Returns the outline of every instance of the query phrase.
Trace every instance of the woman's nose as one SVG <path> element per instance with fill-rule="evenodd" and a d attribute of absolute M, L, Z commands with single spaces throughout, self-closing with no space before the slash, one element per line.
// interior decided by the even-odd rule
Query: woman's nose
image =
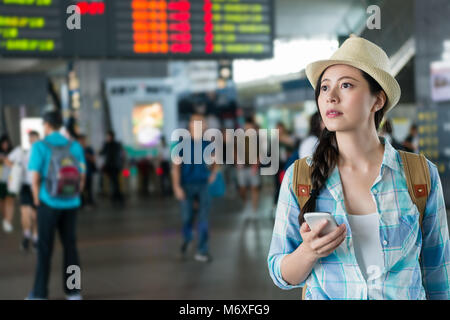
<path fill-rule="evenodd" d="M 337 94 L 336 93 L 335 89 L 330 89 L 327 96 L 326 102 L 329 103 L 337 103 L 339 99 Z"/>

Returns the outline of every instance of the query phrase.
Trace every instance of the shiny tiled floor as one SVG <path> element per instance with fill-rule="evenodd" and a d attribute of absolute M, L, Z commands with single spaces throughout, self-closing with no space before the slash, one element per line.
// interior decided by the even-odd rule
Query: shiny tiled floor
<path fill-rule="evenodd" d="M 125 209 L 119 209 L 104 201 L 93 211 L 84 210 L 79 213 L 78 232 L 78 241 L 81 260 L 82 286 L 84 299 L 300 299 L 301 290 L 284 291 L 274 286 L 269 276 L 266 261 L 273 225 L 270 215 L 272 196 L 269 190 L 266 194 L 261 201 L 261 212 L 263 217 L 258 222 L 247 222 L 243 219 L 240 201 L 230 195 L 223 199 L 215 200 L 211 215 L 211 240 L 210 245 L 213 262 L 209 264 L 203 264 L 190 259 L 184 262 L 180 261 L 178 255 L 181 242 L 179 205 L 175 200 L 154 198 L 140 199 L 131 199 Z M 19 250 L 20 234 L 19 215 L 15 214 L 15 231 L 11 236 L 0 232 L 0 299 L 24 299 L 32 285 L 35 263 L 35 253 L 25 254 Z M 50 299 L 63 299 L 62 282 L 62 251 L 59 242 L 55 242 L 50 285 Z"/>

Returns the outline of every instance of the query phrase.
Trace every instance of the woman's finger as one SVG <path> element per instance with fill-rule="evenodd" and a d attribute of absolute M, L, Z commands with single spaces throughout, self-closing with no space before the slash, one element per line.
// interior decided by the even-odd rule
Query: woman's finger
<path fill-rule="evenodd" d="M 319 247 L 323 246 L 333 241 L 337 238 L 338 238 L 346 231 L 346 227 L 345 224 L 341 224 L 337 229 L 317 239 L 317 244 L 315 244 Z"/>
<path fill-rule="evenodd" d="M 328 220 L 324 219 L 313 229 L 311 229 L 311 236 L 314 240 L 314 238 L 318 238 L 322 230 L 327 226 L 328 222 Z"/>
<path fill-rule="evenodd" d="M 309 226 L 306 222 L 305 222 L 301 225 L 300 230 L 301 233 L 310 232 L 311 230 Z"/>
<path fill-rule="evenodd" d="M 315 239 L 314 244 L 314 248 L 320 248 L 332 242 L 341 236 L 346 232 L 345 224 L 341 225 L 337 229 L 326 235 Z"/>
<path fill-rule="evenodd" d="M 320 248 L 317 248 L 316 251 L 319 254 L 324 254 L 329 252 L 329 253 L 333 252 L 336 248 L 340 246 L 340 244 L 344 241 L 346 237 L 346 233 L 342 234 L 342 235 L 331 242 L 327 244 Z"/>

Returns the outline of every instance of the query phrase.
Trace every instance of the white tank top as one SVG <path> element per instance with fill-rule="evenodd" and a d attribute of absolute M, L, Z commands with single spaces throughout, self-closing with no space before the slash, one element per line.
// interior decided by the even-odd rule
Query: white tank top
<path fill-rule="evenodd" d="M 348 219 L 350 226 L 356 258 L 362 273 L 366 281 L 377 278 L 381 273 L 384 267 L 384 257 L 380 241 L 379 228 L 379 217 L 378 213 L 371 213 L 373 214 L 356 215 L 348 214 Z"/>

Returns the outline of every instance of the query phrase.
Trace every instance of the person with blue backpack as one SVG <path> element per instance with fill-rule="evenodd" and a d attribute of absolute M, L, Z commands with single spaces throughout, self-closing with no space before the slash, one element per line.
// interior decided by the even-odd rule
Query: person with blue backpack
<path fill-rule="evenodd" d="M 32 173 L 32 191 L 34 204 L 37 208 L 38 234 L 37 266 L 33 288 L 27 299 L 48 299 L 48 285 L 50 273 L 54 238 L 57 229 L 59 233 L 64 252 L 63 285 L 67 300 L 81 300 L 79 281 L 73 284 L 70 271 L 80 267 L 80 263 L 76 243 L 76 225 L 77 209 L 81 206 L 80 195 L 84 186 L 86 166 L 83 149 L 78 142 L 69 140 L 59 132 L 63 123 L 61 114 L 57 111 L 46 112 L 43 118 L 45 138 L 32 146 L 28 168 Z"/>

